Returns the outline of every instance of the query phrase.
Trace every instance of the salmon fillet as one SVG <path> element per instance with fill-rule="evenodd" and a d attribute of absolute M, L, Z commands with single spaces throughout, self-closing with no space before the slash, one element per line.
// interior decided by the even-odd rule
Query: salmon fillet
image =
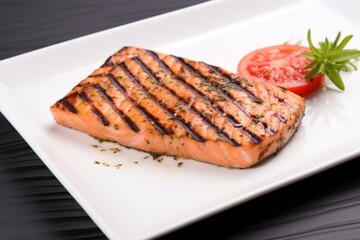
<path fill-rule="evenodd" d="M 216 66 L 202 62 L 134 47 L 124 47 L 113 55 L 99 68 L 73 88 L 67 95 L 51 106 L 51 111 L 58 124 L 82 131 L 92 136 L 109 141 L 114 141 L 126 146 L 147 152 L 184 157 L 231 168 L 244 168 L 252 166 L 278 150 L 290 139 L 298 127 L 304 114 L 304 102 L 302 98 L 278 86 L 245 79 Z"/>

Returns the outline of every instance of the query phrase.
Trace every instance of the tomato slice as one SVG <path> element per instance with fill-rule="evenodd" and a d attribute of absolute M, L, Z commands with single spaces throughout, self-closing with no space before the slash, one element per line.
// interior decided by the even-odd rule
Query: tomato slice
<path fill-rule="evenodd" d="M 250 53 L 243 58 L 241 60 L 238 65 L 238 74 L 245 78 L 249 79 L 265 81 L 277 85 L 281 86 L 303 97 L 306 96 L 315 91 L 323 84 L 324 76 L 319 74 L 311 79 L 306 79 L 305 75 L 311 70 L 307 69 L 303 69 L 311 62 L 303 56 L 303 52 L 310 52 L 309 48 L 298 45 L 277 45 L 256 50 Z"/>

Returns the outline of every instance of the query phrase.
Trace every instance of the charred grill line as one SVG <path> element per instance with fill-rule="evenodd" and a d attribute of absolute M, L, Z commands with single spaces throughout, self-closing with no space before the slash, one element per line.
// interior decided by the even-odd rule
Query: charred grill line
<path fill-rule="evenodd" d="M 154 117 L 145 109 L 139 105 L 136 104 L 128 95 L 123 87 L 112 74 L 108 74 L 107 76 L 110 81 L 123 96 L 149 121 L 155 128 L 158 131 L 162 134 L 165 135 L 170 135 L 173 134 L 167 130 L 169 129 L 167 129 L 157 121 L 155 117 Z"/>
<path fill-rule="evenodd" d="M 262 103 L 263 101 L 256 96 L 250 91 L 245 87 L 241 85 L 241 84 L 228 74 L 223 72 L 219 67 L 210 65 L 205 63 L 204 63 L 210 71 L 217 74 L 218 75 L 223 79 L 227 80 L 228 82 L 233 84 L 237 86 L 238 88 L 239 89 L 246 93 L 255 103 Z"/>
<path fill-rule="evenodd" d="M 227 119 L 234 127 L 238 128 L 245 133 L 246 136 L 252 141 L 256 144 L 260 142 L 262 139 L 258 136 L 243 126 L 240 126 L 240 124 L 232 115 L 230 120 L 229 116 L 231 115 L 225 114 L 223 110 L 216 106 L 212 106 L 214 110 L 218 112 L 219 114 L 223 116 L 225 115 L 225 119 Z M 250 118 L 255 122 L 261 124 L 262 127 L 271 135 L 273 135 L 275 131 L 271 129 L 268 129 L 266 123 L 261 122 L 247 111 L 244 106 L 243 106 L 239 103 L 229 94 L 221 89 L 218 89 L 223 92 L 223 94 L 231 100 L 234 105 L 235 105 L 241 110 Z M 205 76 L 201 75 L 196 69 L 195 75 L 198 74 L 198 77 L 203 76 L 202 80 L 206 82 L 207 83 L 209 83 Z M 184 66 L 184 61 L 182 62 L 179 57 L 173 56 L 176 59 Z M 217 102 L 210 99 L 206 99 L 212 104 L 213 104 Z M 198 94 L 205 97 L 205 95 L 195 89 Z M 193 68 L 188 65 L 189 66 L 189 70 L 190 72 Z"/>
<path fill-rule="evenodd" d="M 229 81 L 232 81 L 229 79 L 233 79 L 229 76 L 225 75 L 219 71 L 218 72 L 218 67 L 209 65 L 205 63 L 204 63 L 209 69 L 211 72 L 216 73 Z M 278 132 L 272 129 L 267 127 L 266 123 L 261 122 L 266 129 L 268 133 L 272 135 Z M 277 114 L 273 115 L 278 118 L 282 123 L 285 123 L 286 121 L 287 120 L 283 117 Z M 246 111 L 243 111 L 248 114 L 249 117 L 253 117 L 254 119 L 254 116 L 250 115 L 251 114 Z M 240 89 L 244 89 L 235 81 L 232 82 L 236 83 L 240 88 Z M 251 93 L 251 92 L 245 91 L 247 92 L 251 95 L 248 96 L 252 96 L 257 97 Z M 258 99 L 257 103 L 261 103 L 262 101 L 263 100 L 256 98 Z M 231 97 L 236 102 L 234 98 L 230 95 L 227 96 Z"/>
<path fill-rule="evenodd" d="M 75 107 L 68 101 L 67 100 L 66 98 L 63 98 L 58 101 L 58 102 L 64 105 L 67 109 L 73 113 L 77 113 L 77 111 Z"/>
<path fill-rule="evenodd" d="M 286 123 L 287 121 L 287 119 L 280 115 L 276 113 L 275 112 L 274 116 L 279 119 L 281 123 Z"/>
<path fill-rule="evenodd" d="M 262 139 L 254 133 L 252 132 L 248 129 L 239 123 L 233 116 L 229 115 L 227 115 L 228 118 L 232 125 L 233 125 L 238 128 L 240 128 L 249 139 L 256 144 L 260 143 Z"/>
<path fill-rule="evenodd" d="M 267 123 L 262 122 L 263 126 L 270 135 L 273 135 L 277 133 L 278 131 L 273 129 L 269 127 Z"/>
<path fill-rule="evenodd" d="M 208 98 L 207 98 L 193 86 L 189 84 L 181 77 L 172 72 L 168 66 L 153 52 L 148 50 L 147 52 L 150 54 L 161 67 L 163 69 L 171 76 L 179 82 L 188 89 L 190 89 L 196 96 L 201 98 L 202 100 L 210 103 L 209 105 L 211 106 L 211 102 L 210 102 Z M 225 133 L 217 126 L 207 119 L 204 115 L 200 113 L 192 106 L 190 106 L 190 110 L 198 117 L 202 119 L 202 121 L 214 130 L 220 137 L 234 146 L 240 146 L 240 144 Z M 171 91 L 176 98 L 180 99 L 175 92 Z M 188 103 L 187 99 L 186 101 L 181 101 L 187 103 Z M 152 73 L 151 75 L 155 78 L 156 78 Z"/>
<path fill-rule="evenodd" d="M 171 76 L 179 82 L 185 87 L 188 89 L 198 97 L 202 99 L 202 100 L 211 104 L 209 100 L 204 95 L 191 85 L 186 82 L 181 76 L 174 74 L 166 64 L 158 57 L 156 53 L 150 50 L 146 50 L 148 54 L 150 54 L 152 57 L 161 67 L 163 69 Z"/>
<path fill-rule="evenodd" d="M 124 112 L 115 106 L 113 99 L 107 94 L 105 89 L 100 86 L 99 84 L 95 84 L 94 87 L 98 92 L 100 95 L 112 108 L 121 118 L 127 125 L 129 128 L 135 132 L 139 132 L 139 129 L 133 121 L 127 116 L 126 116 Z"/>
<path fill-rule="evenodd" d="M 129 78 L 131 80 L 146 94 L 148 95 L 149 99 L 150 99 L 159 105 L 161 109 L 165 111 L 169 116 L 180 124 L 187 132 L 191 137 L 200 142 L 205 142 L 206 140 L 198 134 L 191 129 L 191 126 L 188 126 L 185 121 L 178 116 L 175 116 L 173 111 L 172 110 L 167 108 L 166 105 L 157 100 L 155 96 L 148 91 L 148 89 L 145 89 L 137 78 L 131 73 L 127 67 L 124 62 L 123 62 L 118 65 L 125 73 Z M 140 59 L 136 59 L 138 60 L 137 62 L 134 58 L 133 60 L 139 64 Z M 147 70 L 146 73 L 150 74 Z"/>
<path fill-rule="evenodd" d="M 110 123 L 100 111 L 95 107 L 93 102 L 88 98 L 85 92 L 79 92 L 81 93 L 77 93 L 80 98 L 84 101 L 90 105 L 91 109 L 92 112 L 100 119 L 104 126 L 109 126 Z"/>
<path fill-rule="evenodd" d="M 162 62 L 156 53 L 150 50 L 146 50 L 147 53 L 155 60 L 156 60 L 156 61 L 161 67 L 163 69 L 170 75 L 173 75 L 169 68 Z"/>
<path fill-rule="evenodd" d="M 287 121 L 287 119 L 283 116 L 277 113 L 275 113 L 274 116 L 279 119 L 281 123 L 286 123 Z M 283 100 L 285 99 L 279 98 L 276 96 L 275 97 L 279 100 L 278 101 L 283 104 L 291 107 L 291 105 L 287 102 Z"/>
<path fill-rule="evenodd" d="M 285 105 L 291 108 L 293 108 L 290 103 L 289 103 L 282 98 L 277 95 L 272 89 L 266 88 L 268 92 L 272 93 L 271 94 L 280 104 Z M 277 113 L 273 114 L 273 116 L 277 118 L 278 118 L 281 123 L 286 123 L 287 121 L 287 119 L 283 116 Z M 283 91 L 287 91 L 286 89 L 280 86 L 277 86 Z"/>
<path fill-rule="evenodd" d="M 196 109 L 192 107 L 188 107 L 187 102 L 182 99 L 181 97 L 177 96 L 175 92 L 168 88 L 165 85 L 163 86 L 172 96 L 177 98 L 179 102 L 181 102 L 184 106 L 189 108 L 189 110 L 217 133 L 220 137 L 234 146 L 240 146 L 240 144 L 231 138 L 218 127 L 198 113 Z M 131 59 L 136 62 L 152 79 L 156 81 L 159 86 L 160 80 L 152 73 L 151 69 L 146 66 L 138 57 L 135 57 Z M 185 124 L 189 130 L 191 127 L 186 125 L 185 121 L 184 123 L 180 124 L 184 127 L 182 124 Z M 158 100 L 154 99 L 160 106 L 162 105 Z M 169 111 L 166 107 L 164 110 L 169 114 L 171 114 L 167 112 Z M 135 81 L 139 81 L 136 79 L 132 80 Z M 174 118 L 175 116 L 171 113 Z"/>
<path fill-rule="evenodd" d="M 250 112 L 246 110 L 244 106 L 243 106 L 239 103 L 228 93 L 222 89 L 215 86 L 210 82 L 209 78 L 204 75 L 192 66 L 185 62 L 186 61 L 182 58 L 171 55 L 174 58 L 180 63 L 189 71 L 194 75 L 201 79 L 204 82 L 211 85 L 213 90 L 219 93 L 220 95 L 226 99 L 231 102 L 241 110 L 250 118 L 254 121 L 262 126 L 270 135 L 275 135 L 276 131 L 268 127 L 268 125 L 249 113 Z M 209 100 L 213 104 L 217 101 Z M 224 110 L 225 109 L 221 109 L 222 114 L 223 116 Z M 227 117 L 225 117 L 228 121 Z"/>
<path fill-rule="evenodd" d="M 196 89 L 191 85 L 188 85 L 186 81 L 173 73 L 166 65 L 157 55 L 156 53 L 150 50 L 146 50 L 160 65 L 163 69 L 182 83 L 186 87 L 191 90 L 195 95 L 208 102 L 212 104 L 206 96 Z M 260 142 L 263 139 L 259 136 L 258 136 L 245 127 L 243 126 L 239 127 L 240 123 L 236 120 L 237 121 L 229 121 L 233 126 L 238 128 L 252 141 L 256 144 Z M 238 108 L 242 110 L 246 115 L 254 121 L 260 121 L 253 116 L 239 103 L 235 100 L 231 94 L 227 93 L 226 94 Z M 228 82 L 232 83 L 233 81 L 229 79 L 229 77 L 218 71 L 208 64 L 204 63 L 209 69 L 211 71 L 216 73 L 227 80 Z M 276 131 L 268 128 L 266 124 L 261 126 L 272 136 Z M 259 100 L 254 102 L 260 103 L 264 101 L 259 99 L 250 92 L 245 91 L 243 88 L 235 84 L 237 86 L 242 90 L 243 90 L 251 96 L 256 97 L 254 98 Z M 213 109 L 223 116 L 224 112 L 217 107 L 213 107 Z M 231 116 L 233 120 L 236 119 Z M 229 114 L 225 116 L 230 116 Z"/>

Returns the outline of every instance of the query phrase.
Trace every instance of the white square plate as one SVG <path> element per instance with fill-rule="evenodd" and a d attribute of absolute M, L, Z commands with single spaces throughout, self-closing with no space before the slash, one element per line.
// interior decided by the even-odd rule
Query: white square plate
<path fill-rule="evenodd" d="M 231 170 L 189 160 L 176 160 L 167 157 L 160 163 L 149 158 L 143 159 L 147 154 L 123 148 L 118 152 L 111 151 L 115 144 L 100 143 L 85 134 L 56 125 L 48 108 L 113 53 L 126 45 L 138 46 L 207 62 L 235 72 L 240 57 L 257 48 L 282 43 L 289 40 L 294 43 L 301 39 L 306 46 L 306 33 L 308 28 L 312 29 L 313 39 L 317 42 L 327 36 L 334 38 L 339 30 L 347 34 L 353 33 L 355 36 L 350 45 L 360 48 L 360 16 L 357 11 L 360 7 L 359 1 L 340 1 L 276 0 L 272 1 L 218 0 L 83 37 L 5 60 L 0 62 L 0 109 L 49 168 L 110 239 L 134 239 L 154 237 L 199 219 L 205 217 L 341 163 L 360 154 L 360 113 L 358 105 L 360 100 L 360 73 L 354 72 L 344 76 L 347 90 L 343 92 L 328 90 L 316 94 L 306 100 L 306 115 L 300 128 L 288 145 L 274 157 L 252 168 L 244 170 Z M 185 163 L 178 168 L 178 161 Z M 99 145 L 98 149 L 91 145 Z"/>

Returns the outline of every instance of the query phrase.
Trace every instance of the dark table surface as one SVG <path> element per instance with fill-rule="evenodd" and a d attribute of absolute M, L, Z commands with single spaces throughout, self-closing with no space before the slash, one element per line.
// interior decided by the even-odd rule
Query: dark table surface
<path fill-rule="evenodd" d="M 213 216 L 163 236 L 163 239 L 336 239 L 360 239 L 360 163 L 358 158 L 341 165 Z M 0 239 L 106 239 L 106 237 L 78 204 L 47 168 L 2 114 L 0 112 Z M 0 0 L 0 59 L 5 59 L 16 55 L 81 36 L 199 3 L 206 0 L 67 0 L 60 1 L 50 0 Z"/>

